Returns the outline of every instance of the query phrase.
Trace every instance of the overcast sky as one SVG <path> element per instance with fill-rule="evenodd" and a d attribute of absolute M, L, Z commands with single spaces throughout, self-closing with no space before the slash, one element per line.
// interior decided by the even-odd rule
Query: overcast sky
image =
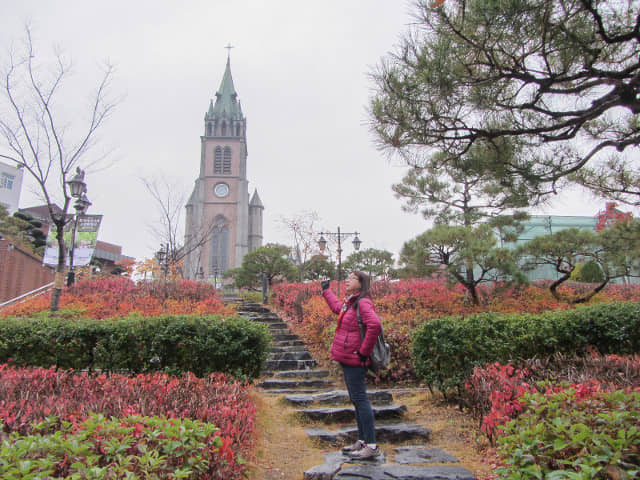
<path fill-rule="evenodd" d="M 21 39 L 26 21 L 32 25 L 38 55 L 49 55 L 56 44 L 73 58 L 78 89 L 69 98 L 69 105 L 82 105 L 96 84 L 101 62 L 107 60 L 117 67 L 111 93 L 123 98 L 107 125 L 100 131 L 100 148 L 111 150 L 112 167 L 101 171 L 87 171 L 88 196 L 93 204 L 88 213 L 105 215 L 98 239 L 123 246 L 123 253 L 140 259 L 151 256 L 159 247 L 160 239 L 154 237 L 148 226 L 158 217 L 158 208 L 139 178 L 172 178 L 188 196 L 199 172 L 200 146 L 204 115 L 222 80 L 227 54 L 226 45 L 231 43 L 231 71 L 247 122 L 249 193 L 256 187 L 265 206 L 264 241 L 291 244 L 290 235 L 279 225 L 279 219 L 310 211 L 317 211 L 324 229 L 361 232 L 362 248 L 379 248 L 398 253 L 404 242 L 430 227 L 421 216 L 401 211 L 402 202 L 394 197 L 390 186 L 401 179 L 406 169 L 377 150 L 367 123 L 366 107 L 373 87 L 368 75 L 381 58 L 394 47 L 411 21 L 410 2 L 403 0 L 327 0 L 320 2 L 293 0 L 192 0 L 181 2 L 163 0 L 93 1 L 0 0 L 0 56 L 11 42 Z M 605 204 L 577 194 L 535 213 L 561 213 L 565 215 L 593 215 Z M 25 181 L 20 207 L 28 207 L 38 203 Z"/>

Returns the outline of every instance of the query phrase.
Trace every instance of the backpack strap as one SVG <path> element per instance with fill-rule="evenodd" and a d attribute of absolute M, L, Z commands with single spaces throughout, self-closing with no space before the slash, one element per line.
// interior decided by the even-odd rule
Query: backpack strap
<path fill-rule="evenodd" d="M 362 320 L 359 308 L 359 304 L 360 300 L 359 298 L 356 302 L 356 312 L 360 330 L 361 342 L 364 341 L 365 333 L 365 329 Z"/>

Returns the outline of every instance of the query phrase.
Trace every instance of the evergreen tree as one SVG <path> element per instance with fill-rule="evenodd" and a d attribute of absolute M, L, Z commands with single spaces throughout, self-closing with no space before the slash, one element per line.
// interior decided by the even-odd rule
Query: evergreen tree
<path fill-rule="evenodd" d="M 25 250 L 43 256 L 46 243 L 46 236 L 41 229 L 42 225 L 40 221 L 34 219 L 29 215 L 20 212 L 16 212 L 10 217 L 5 207 L 0 204 L 0 234 L 10 237 Z"/>
<path fill-rule="evenodd" d="M 640 176 L 637 149 L 640 143 L 640 28 L 640 1 L 582 0 L 530 0 L 508 1 L 474 0 L 417 0 L 414 13 L 416 21 L 394 52 L 385 57 L 372 75 L 377 87 L 370 108 L 371 123 L 381 147 L 401 155 L 411 165 L 420 165 L 424 156 L 439 151 L 448 153 L 447 162 L 454 161 L 475 146 L 500 149 L 500 141 L 506 139 L 519 146 L 514 155 L 499 157 L 493 175 L 497 180 L 519 191 L 525 187 L 537 199 L 556 192 L 566 180 L 576 181 L 600 194 L 633 204 L 640 204 Z"/>
<path fill-rule="evenodd" d="M 355 252 L 348 256 L 343 265 L 344 272 L 357 270 L 362 271 L 368 274 L 372 280 L 386 275 L 393 266 L 393 253 L 383 250 L 370 248 L 365 250 Z"/>
<path fill-rule="evenodd" d="M 258 248 L 244 256 L 241 266 L 235 270 L 235 285 L 240 288 L 245 287 L 255 289 L 259 289 L 262 284 L 263 278 L 266 278 L 270 288 L 275 277 L 281 277 L 288 280 L 293 280 L 296 274 L 296 270 L 293 264 L 288 258 L 290 251 L 289 247 L 275 244 L 269 244 Z"/>

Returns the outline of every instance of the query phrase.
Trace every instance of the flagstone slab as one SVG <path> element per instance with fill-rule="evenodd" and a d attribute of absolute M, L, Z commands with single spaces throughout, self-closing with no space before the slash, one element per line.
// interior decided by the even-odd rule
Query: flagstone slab
<path fill-rule="evenodd" d="M 347 390 L 336 390 L 332 391 L 311 395 L 290 395 L 284 397 L 285 401 L 293 405 L 304 406 L 315 404 L 324 404 L 337 405 L 350 402 L 349 396 Z M 393 397 L 391 393 L 385 390 L 372 390 L 367 392 L 371 404 L 382 405 L 390 405 L 393 401 Z"/>
<path fill-rule="evenodd" d="M 431 430 L 420 425 L 412 424 L 401 422 L 402 423 L 385 424 L 375 423 L 376 441 L 386 443 L 397 443 L 410 440 L 429 441 L 431 436 Z M 322 428 L 311 428 L 304 430 L 310 438 L 317 440 L 334 444 L 343 443 L 353 443 L 357 438 L 357 428 L 355 425 L 340 428 L 336 430 L 332 431 Z"/>
<path fill-rule="evenodd" d="M 319 408 L 299 409 L 295 412 L 311 420 L 318 421 L 322 421 L 327 423 L 332 422 L 348 422 L 355 419 L 355 408 L 351 406 L 344 407 L 324 408 Z M 386 405 L 384 406 L 372 406 L 373 413 L 375 419 L 380 420 L 399 418 L 407 411 L 407 407 L 403 405 Z"/>
<path fill-rule="evenodd" d="M 393 464 L 380 466 L 358 465 L 348 466 L 339 471 L 331 480 L 443 480 L 475 480 L 474 474 L 470 471 L 464 468 L 457 466 L 412 466 Z"/>
<path fill-rule="evenodd" d="M 331 452 L 325 455 L 325 461 L 323 464 L 315 466 L 304 472 L 303 480 L 332 480 L 342 467 L 346 463 L 367 465 L 383 465 L 386 461 L 386 456 L 383 450 L 380 456 L 372 460 L 356 460 L 340 452 Z"/>
<path fill-rule="evenodd" d="M 395 448 L 396 453 L 395 458 L 395 462 L 399 464 L 439 463 L 458 463 L 459 460 L 441 449 L 435 448 L 428 448 L 424 445 L 413 445 L 409 446 L 404 446 Z"/>

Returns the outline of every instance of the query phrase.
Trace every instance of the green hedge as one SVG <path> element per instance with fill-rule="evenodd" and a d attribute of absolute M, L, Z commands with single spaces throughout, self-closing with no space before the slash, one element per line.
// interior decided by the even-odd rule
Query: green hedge
<path fill-rule="evenodd" d="M 271 337 L 265 325 L 240 317 L 230 317 L 185 315 L 149 317 L 132 316 L 111 320 L 97 320 L 87 319 L 71 320 L 40 315 L 34 318 L 13 318 L 0 319 L 0 362 L 23 366 L 57 367 L 63 369 L 117 371 L 125 370 L 133 374 L 157 370 L 162 370 L 176 374 L 189 370 L 198 376 L 204 376 L 212 372 L 224 372 L 239 377 L 257 378 L 268 355 Z"/>
<path fill-rule="evenodd" d="M 559 352 L 570 355 L 583 355 L 589 345 L 594 347 L 601 353 L 632 354 L 640 351 L 640 303 L 633 302 L 594 305 L 563 311 L 551 311 L 540 314 L 513 314 L 485 313 L 462 317 L 456 316 L 437 319 L 426 322 L 416 329 L 413 338 L 412 353 L 416 374 L 430 386 L 445 393 L 453 388 L 460 388 L 475 366 L 498 361 L 505 362 L 538 357 L 547 357 Z"/>

